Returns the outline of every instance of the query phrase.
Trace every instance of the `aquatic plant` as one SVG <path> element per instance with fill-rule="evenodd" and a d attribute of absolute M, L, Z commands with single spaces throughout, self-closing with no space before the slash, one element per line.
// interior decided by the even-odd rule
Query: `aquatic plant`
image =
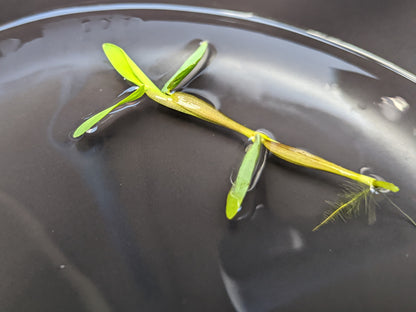
<path fill-rule="evenodd" d="M 361 211 L 364 211 L 368 216 L 368 222 L 370 225 L 375 223 L 376 219 L 376 209 L 378 205 L 377 198 L 375 197 L 381 197 L 385 199 L 405 217 L 412 225 L 416 226 L 416 222 L 398 206 L 386 195 L 386 190 L 374 187 L 359 183 L 350 183 L 345 185 L 342 193 L 338 195 L 338 200 L 334 203 L 329 202 L 332 208 L 326 211 L 324 215 L 324 220 L 313 229 L 314 232 L 322 226 L 330 222 L 335 222 L 338 218 L 344 222 L 353 217 L 359 216 Z"/>
<path fill-rule="evenodd" d="M 138 99 L 145 94 L 151 99 L 160 104 L 172 109 L 229 129 L 239 133 L 250 139 L 253 143 L 248 149 L 240 167 L 237 177 L 227 197 L 226 216 L 230 219 L 234 218 L 240 208 L 245 196 L 254 177 L 261 147 L 262 145 L 274 155 L 288 162 L 298 165 L 328 172 L 342 176 L 355 181 L 356 185 L 343 195 L 342 201 L 335 203 L 335 210 L 326 217 L 314 230 L 333 220 L 356 214 L 362 204 L 369 212 L 369 195 L 380 190 L 386 190 L 397 193 L 399 189 L 395 184 L 366 175 L 352 171 L 301 149 L 289 146 L 275 140 L 268 135 L 248 128 L 228 117 L 208 103 L 197 97 L 184 92 L 174 90 L 193 71 L 208 52 L 208 41 L 202 41 L 197 49 L 185 62 L 160 90 L 131 59 L 122 48 L 110 43 L 103 43 L 103 50 L 111 64 L 120 75 L 138 87 L 136 90 L 118 103 L 96 114 L 84 122 L 75 131 L 72 137 L 77 138 L 81 136 L 113 110 L 121 105 Z M 415 226 L 416 224 L 411 218 L 398 208 Z"/>

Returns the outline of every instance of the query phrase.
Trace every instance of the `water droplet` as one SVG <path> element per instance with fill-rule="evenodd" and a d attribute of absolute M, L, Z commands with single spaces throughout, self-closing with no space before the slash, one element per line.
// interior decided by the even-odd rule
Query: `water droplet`
<path fill-rule="evenodd" d="M 385 97 L 381 97 L 381 102 L 377 103 L 384 117 L 389 120 L 394 122 L 400 120 L 403 114 L 409 109 L 409 105 L 406 100 L 401 97 L 397 96 L 395 97 L 391 97 L 383 96 Z"/>
<path fill-rule="evenodd" d="M 82 27 L 84 31 L 85 32 L 90 32 L 91 30 L 90 22 L 92 22 L 88 19 L 84 19 L 83 21 L 82 19 L 81 25 L 82 23 Z"/>
<path fill-rule="evenodd" d="M 270 131 L 264 128 L 259 128 L 261 129 L 257 129 L 256 132 L 258 132 L 262 133 L 266 135 L 272 139 L 275 140 L 275 138 L 274 134 Z"/>
<path fill-rule="evenodd" d="M 108 29 L 111 23 L 111 21 L 109 19 L 105 18 L 104 18 L 100 20 L 100 24 L 103 30 L 104 29 Z"/>
<path fill-rule="evenodd" d="M 96 132 L 98 128 L 99 127 L 95 126 L 86 131 L 86 133 L 90 134 Z"/>
<path fill-rule="evenodd" d="M 62 264 L 58 267 L 61 269 L 65 269 L 66 265 L 64 264 Z"/>
<path fill-rule="evenodd" d="M 5 56 L 9 54 L 17 51 L 21 45 L 21 40 L 19 39 L 14 38 L 10 38 L 0 42 L 0 52 L 1 56 Z"/>
<path fill-rule="evenodd" d="M 365 175 L 371 174 L 372 170 L 370 167 L 362 167 L 360 170 L 360 174 Z"/>
<path fill-rule="evenodd" d="M 369 167 L 362 167 L 360 170 L 360 174 L 369 176 L 374 178 L 377 180 L 382 181 L 386 181 L 384 178 L 374 173 L 372 169 Z M 380 188 L 374 189 L 376 188 L 371 188 L 371 192 L 374 194 L 383 193 L 388 193 L 391 191 L 386 189 Z"/>

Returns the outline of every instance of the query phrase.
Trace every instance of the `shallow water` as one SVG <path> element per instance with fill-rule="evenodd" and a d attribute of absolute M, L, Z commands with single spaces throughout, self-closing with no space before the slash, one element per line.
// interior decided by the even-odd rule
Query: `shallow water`
<path fill-rule="evenodd" d="M 258 207 L 251 218 L 229 224 L 225 217 L 225 199 L 230 186 L 229 175 L 238 168 L 244 153 L 244 138 L 223 129 L 172 111 L 146 99 L 138 105 L 114 114 L 93 133 L 78 141 L 71 140 L 70 135 L 85 117 L 111 105 L 128 85 L 109 65 L 100 47 L 105 41 L 120 45 L 153 80 L 162 85 L 181 63 L 190 43 L 197 39 L 208 39 L 216 51 L 207 69 L 187 87 L 213 95 L 227 115 L 253 129 L 265 128 L 273 133 L 279 141 L 302 148 L 355 171 L 368 166 L 376 174 L 400 186 L 402 191 L 390 197 L 404 210 L 416 218 L 415 176 L 416 166 L 414 83 L 367 59 L 285 28 L 230 16 L 148 9 L 99 12 L 87 12 L 35 21 L 0 32 L 0 131 L 0 163 L 2 175 L 0 179 L 1 269 L 0 310 L 11 311 L 288 311 L 314 310 L 331 311 L 408 310 L 415 303 L 410 291 L 416 287 L 413 269 L 416 263 L 415 230 L 387 203 L 377 210 L 377 224 L 368 227 L 365 216 L 347 223 L 329 224 L 315 233 L 311 231 L 327 208 L 326 200 L 335 200 L 344 179 L 329 174 L 297 167 L 271 157 L 256 188 L 247 199 L 246 205 Z"/>

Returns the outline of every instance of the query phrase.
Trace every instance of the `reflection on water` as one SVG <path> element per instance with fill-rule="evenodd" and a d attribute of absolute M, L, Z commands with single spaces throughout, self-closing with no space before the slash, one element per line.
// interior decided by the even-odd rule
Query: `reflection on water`
<path fill-rule="evenodd" d="M 399 121 L 402 117 L 403 114 L 409 109 L 409 105 L 406 101 L 406 100 L 398 96 L 394 97 L 391 97 L 383 96 L 378 104 L 384 117 L 389 120 L 395 122 Z"/>

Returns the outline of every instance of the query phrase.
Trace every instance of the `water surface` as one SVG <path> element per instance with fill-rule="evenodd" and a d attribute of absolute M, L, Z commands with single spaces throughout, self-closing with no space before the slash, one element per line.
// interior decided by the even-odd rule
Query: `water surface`
<path fill-rule="evenodd" d="M 415 230 L 387 203 L 380 205 L 375 226 L 367 226 L 365 216 L 347 223 L 329 224 L 314 234 L 312 230 L 328 207 L 326 200 L 335 200 L 344 179 L 328 174 L 298 167 L 271 157 L 255 190 L 248 196 L 247 205 L 261 207 L 248 219 L 231 225 L 225 218 L 225 199 L 230 186 L 229 175 L 238 168 L 244 153 L 245 140 L 237 134 L 167 109 L 147 99 L 136 106 L 113 115 L 92 134 L 78 141 L 71 140 L 70 135 L 85 117 L 110 106 L 128 85 L 112 68 L 101 50 L 101 43 L 111 42 L 121 46 L 156 83 L 162 85 L 178 67 L 195 39 L 208 39 L 215 51 L 208 68 L 187 87 L 214 96 L 225 114 L 253 129 L 266 128 L 281 142 L 302 148 L 355 171 L 365 167 L 401 187 L 401 191 L 391 197 L 403 210 L 416 217 L 414 188 L 416 168 L 414 83 L 373 61 L 314 39 L 307 35 L 284 27 L 228 16 L 146 8 L 134 10 L 91 12 L 59 16 L 16 26 L 0 32 L 0 132 L 0 167 L 1 279 L 1 311 L 299 311 L 306 310 L 337 311 L 408 310 L 415 304 L 411 292 L 416 285 L 413 269 L 416 263 Z"/>

